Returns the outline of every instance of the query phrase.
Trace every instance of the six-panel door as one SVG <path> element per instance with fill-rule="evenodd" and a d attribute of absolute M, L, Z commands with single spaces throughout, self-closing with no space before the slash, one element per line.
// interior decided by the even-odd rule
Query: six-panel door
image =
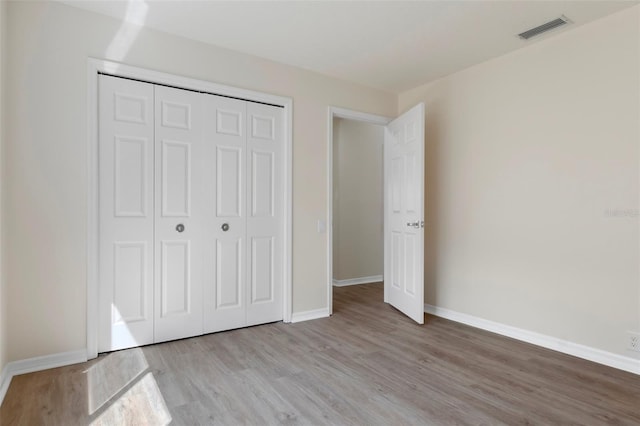
<path fill-rule="evenodd" d="M 248 264 L 247 325 L 251 325 L 282 320 L 283 262 L 283 242 L 281 237 L 283 226 L 283 195 L 281 190 L 283 175 L 283 120 L 281 108 L 253 103 L 247 103 L 247 152 L 246 156 L 247 168 L 247 260 Z"/>
<path fill-rule="evenodd" d="M 155 312 L 154 337 L 157 342 L 203 334 L 202 315 L 202 297 L 204 280 L 203 269 L 203 251 L 206 243 L 204 236 L 206 218 L 203 211 L 205 194 L 204 183 L 201 178 L 204 170 L 205 151 L 203 138 L 202 97 L 199 93 L 160 86 L 155 86 L 155 93 L 155 288 L 154 300 Z"/>
<path fill-rule="evenodd" d="M 418 323 L 424 324 L 424 228 L 423 216 L 424 206 L 424 104 L 421 103 L 394 120 L 385 129 L 384 151 L 385 185 L 385 229 L 384 233 L 385 245 L 385 302 L 389 303 Z"/>
<path fill-rule="evenodd" d="M 100 80 L 99 115 L 100 225 L 99 268 L 99 351 L 102 352 L 153 343 L 154 215 L 153 148 L 154 120 L 154 85 L 101 75 Z"/>
<path fill-rule="evenodd" d="M 246 287 L 246 166 L 245 162 L 246 144 L 246 134 L 244 126 L 246 119 L 246 102 L 239 100 L 210 95 L 204 95 L 204 139 L 207 151 L 206 157 L 209 164 L 205 171 L 204 178 L 207 191 L 205 213 L 207 218 L 206 237 L 208 244 L 206 251 L 206 268 L 207 284 L 205 288 L 204 307 L 204 332 L 211 332 L 240 327 L 246 325 L 246 305 L 245 301 Z"/>

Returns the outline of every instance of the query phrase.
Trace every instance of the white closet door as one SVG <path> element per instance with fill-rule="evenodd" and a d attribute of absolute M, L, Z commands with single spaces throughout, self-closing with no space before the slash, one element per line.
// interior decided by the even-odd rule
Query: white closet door
<path fill-rule="evenodd" d="M 98 351 L 103 352 L 153 343 L 153 243 L 154 239 L 153 196 L 153 144 L 154 100 L 153 85 L 101 75 L 99 79 L 99 190 L 100 220 L 99 241 L 99 338 Z"/>
<path fill-rule="evenodd" d="M 247 121 L 246 125 L 247 139 L 247 275 L 247 325 L 252 325 L 282 320 L 283 262 L 282 253 L 283 203 L 282 184 L 284 164 L 283 159 L 283 108 L 248 102 L 247 107 Z"/>
<path fill-rule="evenodd" d="M 206 280 L 204 298 L 204 329 L 206 333 L 246 326 L 246 124 L 246 102 L 212 95 L 204 95 L 204 140 L 207 152 L 206 156 L 208 163 L 204 175 L 207 192 L 205 209 L 207 218 L 205 235 L 207 240 L 206 259 Z"/>
<path fill-rule="evenodd" d="M 101 76 L 99 99 L 100 224 L 99 351 L 103 352 L 281 320 L 283 285 L 283 112 L 281 108 L 113 77 Z"/>
<path fill-rule="evenodd" d="M 204 190 L 201 178 L 204 170 L 204 145 L 202 137 L 202 97 L 199 93 L 160 86 L 155 86 L 155 181 L 156 185 L 155 222 L 156 239 L 155 248 L 155 342 L 159 342 L 202 334 L 202 297 L 204 238 Z"/>

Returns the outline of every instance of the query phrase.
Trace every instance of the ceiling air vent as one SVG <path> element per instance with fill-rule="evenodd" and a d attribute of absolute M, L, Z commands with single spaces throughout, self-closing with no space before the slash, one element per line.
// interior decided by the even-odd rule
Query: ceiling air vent
<path fill-rule="evenodd" d="M 527 40 L 533 37 L 564 25 L 570 23 L 569 19 L 563 15 L 558 18 L 536 27 L 526 31 L 517 35 L 522 39 Z"/>

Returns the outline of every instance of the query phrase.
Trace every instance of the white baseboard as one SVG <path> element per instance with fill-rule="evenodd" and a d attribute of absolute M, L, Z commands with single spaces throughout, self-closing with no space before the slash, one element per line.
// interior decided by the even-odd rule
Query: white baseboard
<path fill-rule="evenodd" d="M 9 387 L 12 378 L 13 377 L 9 375 L 7 365 L 0 373 L 0 406 L 1 406 L 4 398 Z"/>
<path fill-rule="evenodd" d="M 291 323 L 295 323 L 310 320 L 322 318 L 329 317 L 329 312 L 328 308 L 323 308 L 319 309 L 293 313 L 291 319 Z"/>
<path fill-rule="evenodd" d="M 640 375 L 640 359 L 631 358 L 553 337 L 514 327 L 436 306 L 425 304 L 424 309 L 426 313 L 461 323 L 522 341 L 608 366 Z"/>
<path fill-rule="evenodd" d="M 79 363 L 87 361 L 87 350 L 74 351 L 43 356 L 10 362 L 7 364 L 0 374 L 0 405 L 1 405 L 13 377 L 18 375 Z"/>
<path fill-rule="evenodd" d="M 333 286 L 338 287 L 363 284 L 382 282 L 384 277 L 381 275 L 374 275 L 376 276 L 371 276 L 341 280 L 333 279 Z"/>

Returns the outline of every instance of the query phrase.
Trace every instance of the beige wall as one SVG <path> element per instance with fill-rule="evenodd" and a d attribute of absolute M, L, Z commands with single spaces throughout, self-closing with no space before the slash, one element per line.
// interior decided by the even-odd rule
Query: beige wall
<path fill-rule="evenodd" d="M 8 361 L 86 348 L 87 141 L 86 80 L 87 58 L 119 59 L 128 64 L 294 98 L 293 168 L 293 310 L 298 312 L 327 307 L 326 234 L 317 234 L 316 221 L 326 218 L 326 199 L 327 107 L 333 105 L 390 116 L 397 110 L 396 96 L 383 92 L 151 30 L 125 31 L 119 45 L 126 47 L 128 38 L 133 40 L 132 46 L 121 55 L 117 50 L 106 53 L 120 26 L 118 21 L 54 3 L 19 2 L 9 4 L 8 98 L 11 105 L 6 148 L 6 243 L 11 249 L 6 252 L 10 320 Z"/>
<path fill-rule="evenodd" d="M 7 324 L 4 269 L 3 264 L 4 260 L 3 255 L 3 208 L 4 184 L 3 165 L 4 135 L 5 129 L 4 110 L 5 88 L 4 81 L 5 77 L 6 55 L 6 2 L 0 0 L 0 373 L 2 372 L 7 362 Z"/>
<path fill-rule="evenodd" d="M 382 175 L 382 148 L 384 137 L 384 127 L 357 121 L 335 118 L 333 124 L 333 231 L 333 279 L 340 280 L 383 275 L 383 198 Z"/>
<path fill-rule="evenodd" d="M 640 331 L 639 226 L 640 56 L 639 7 L 635 7 L 399 95 L 400 113 L 419 101 L 426 102 L 426 303 L 623 355 L 634 356 L 626 349 L 625 331 Z"/>

